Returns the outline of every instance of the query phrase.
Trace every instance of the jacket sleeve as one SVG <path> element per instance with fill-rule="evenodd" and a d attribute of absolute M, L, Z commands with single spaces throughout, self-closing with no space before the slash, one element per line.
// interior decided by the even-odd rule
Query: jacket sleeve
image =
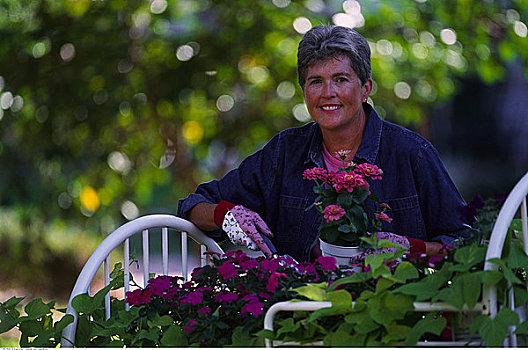
<path fill-rule="evenodd" d="M 437 241 L 452 245 L 457 239 L 469 237 L 469 231 L 470 227 L 464 223 L 461 217 L 462 209 L 466 204 L 449 175 L 437 152 L 432 145 L 428 144 L 419 154 L 414 173 L 417 189 L 419 196 L 420 206 L 424 220 L 428 240 Z"/>
<path fill-rule="evenodd" d="M 186 199 L 180 199 L 178 205 L 177 216 L 187 219 L 190 210 L 199 203 L 204 202 L 216 204 L 222 200 L 225 200 L 234 204 L 240 204 L 258 213 L 262 216 L 265 205 L 266 195 L 270 190 L 276 178 L 277 158 L 280 137 L 276 136 L 260 150 L 244 159 L 238 168 L 232 170 L 226 174 L 223 178 L 200 184 L 194 193 L 191 193 Z"/>

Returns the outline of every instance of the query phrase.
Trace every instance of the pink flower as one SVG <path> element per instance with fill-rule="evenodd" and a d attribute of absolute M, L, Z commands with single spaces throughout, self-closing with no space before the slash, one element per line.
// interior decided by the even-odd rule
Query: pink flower
<path fill-rule="evenodd" d="M 337 260 L 333 257 L 324 256 L 320 256 L 316 259 L 316 263 L 322 264 L 321 265 L 324 271 L 332 270 L 332 271 L 337 269 Z"/>
<path fill-rule="evenodd" d="M 197 305 L 201 303 L 203 298 L 203 294 L 200 292 L 192 292 L 182 299 L 182 304 L 186 304 Z"/>
<path fill-rule="evenodd" d="M 331 183 L 334 188 L 338 193 L 346 191 L 353 192 L 355 188 L 365 189 L 369 187 L 368 183 L 364 179 L 362 175 L 356 173 L 340 172 L 336 172 L 332 174 Z"/>
<path fill-rule="evenodd" d="M 206 307 L 199 309 L 198 312 L 201 316 L 202 315 L 211 313 L 211 308 L 209 307 Z"/>
<path fill-rule="evenodd" d="M 383 175 L 383 172 L 378 166 L 367 163 L 363 163 L 361 164 L 360 164 L 355 167 L 355 171 L 374 180 L 379 179 L 381 179 L 381 175 Z"/>
<path fill-rule="evenodd" d="M 328 205 L 322 212 L 323 215 L 326 222 L 330 222 L 335 220 L 339 220 L 344 214 L 345 216 L 345 210 L 341 207 L 337 205 Z"/>
<path fill-rule="evenodd" d="M 283 273 L 273 272 L 270 277 L 266 286 L 266 290 L 271 293 L 273 293 L 275 292 L 277 287 L 278 287 L 278 281 L 279 277 L 288 277 L 287 275 Z"/>
<path fill-rule="evenodd" d="M 248 304 L 244 305 L 241 310 L 241 315 L 248 313 L 254 316 L 258 316 L 262 314 L 263 312 L 263 305 L 260 301 L 256 300 L 251 300 Z"/>
<path fill-rule="evenodd" d="M 390 223 L 393 219 L 388 216 L 387 214 L 382 212 L 383 213 L 375 213 L 375 216 L 379 218 L 381 220 Z"/>
<path fill-rule="evenodd" d="M 197 321 L 193 319 L 189 321 L 184 328 L 185 335 L 186 334 L 188 334 L 194 331 L 195 327 L 194 327 L 197 323 Z"/>
<path fill-rule="evenodd" d="M 328 174 L 326 169 L 315 167 L 310 169 L 306 169 L 303 173 L 303 179 L 314 180 L 322 180 L 320 181 L 326 182 L 327 180 L 327 176 Z"/>
<path fill-rule="evenodd" d="M 237 275 L 237 269 L 234 264 L 228 261 L 227 261 L 222 264 L 223 265 L 218 266 L 218 270 L 222 276 L 224 280 L 231 277 L 236 277 Z"/>

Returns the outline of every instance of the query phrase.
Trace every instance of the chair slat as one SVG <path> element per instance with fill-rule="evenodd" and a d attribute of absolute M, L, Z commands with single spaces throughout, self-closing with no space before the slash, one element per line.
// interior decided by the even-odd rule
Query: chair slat
<path fill-rule="evenodd" d="M 527 255 L 528 253 L 528 220 L 527 209 L 528 211 L 526 197 L 525 197 L 522 202 L 520 207 L 521 215 L 522 230 L 523 234 L 524 250 Z"/>
<path fill-rule="evenodd" d="M 206 246 L 201 244 L 200 247 L 200 260 L 201 258 L 200 266 L 204 266 L 208 263 L 207 258 L 207 257 L 204 253 L 207 251 Z"/>
<path fill-rule="evenodd" d="M 125 296 L 126 298 L 126 293 L 130 291 L 130 247 L 129 238 L 127 238 L 124 242 L 124 288 Z M 125 306 L 125 310 L 128 311 L 130 310 L 130 305 L 126 301 Z"/>
<path fill-rule="evenodd" d="M 143 230 L 142 234 L 143 252 L 143 287 L 145 288 L 147 284 L 149 277 L 150 266 L 149 265 L 149 244 L 148 229 L 144 230 Z"/>
<path fill-rule="evenodd" d="M 109 285 L 110 283 L 110 256 L 108 255 L 104 261 L 104 281 L 105 287 Z M 111 315 L 110 304 L 110 292 L 108 292 L 105 296 L 105 315 L 107 320 L 109 319 Z"/>
<path fill-rule="evenodd" d="M 163 273 L 164 275 L 168 275 L 168 259 L 169 255 L 168 234 L 168 228 L 163 226 L 162 231 L 162 259 Z"/>
<path fill-rule="evenodd" d="M 182 271 L 182 275 L 184 279 L 185 282 L 187 282 L 187 272 L 188 268 L 187 264 L 188 250 L 187 232 L 181 232 L 181 251 Z"/>

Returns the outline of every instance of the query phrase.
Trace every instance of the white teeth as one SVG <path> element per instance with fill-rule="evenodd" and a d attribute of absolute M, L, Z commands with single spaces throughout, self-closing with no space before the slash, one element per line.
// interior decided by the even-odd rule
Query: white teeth
<path fill-rule="evenodd" d="M 322 106 L 322 109 L 327 111 L 334 110 L 338 109 L 340 107 L 336 106 Z"/>

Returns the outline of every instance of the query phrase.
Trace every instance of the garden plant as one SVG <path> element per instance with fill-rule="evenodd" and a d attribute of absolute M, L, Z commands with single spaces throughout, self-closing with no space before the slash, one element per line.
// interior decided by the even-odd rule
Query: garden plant
<path fill-rule="evenodd" d="M 322 344 L 330 346 L 412 346 L 421 340 L 447 340 L 456 329 L 458 313 L 431 312 L 427 314 L 413 311 L 413 302 L 444 302 L 460 310 L 465 307 L 470 310 L 480 301 L 483 284 L 496 285 L 500 304 L 504 305 L 509 282 L 515 295 L 516 306 L 525 305 L 528 299 L 524 266 L 528 266 L 528 257 L 522 249 L 519 235 L 520 223 L 517 219 L 512 223 L 502 258 L 492 261 L 500 267 L 495 271 L 483 271 L 487 243 L 500 203 L 491 198 L 485 202 L 477 197 L 467 208 L 468 219 L 473 225 L 474 236 L 457 247 L 445 247 L 445 257 L 412 256 L 404 249 L 389 241 L 377 241 L 378 247 L 396 249 L 366 258 L 361 272 L 353 273 L 344 266 L 337 266 L 333 257 L 321 257 L 312 263 L 299 263 L 287 257 L 272 259 L 249 257 L 241 251 L 232 251 L 222 256 L 214 255 L 213 263 L 194 270 L 190 281 L 185 282 L 179 277 L 160 276 L 152 278 L 145 289 L 138 288 L 128 293 L 125 300 L 112 297 L 110 319 L 104 320 L 104 297 L 109 290 L 123 287 L 123 271 L 118 263 L 112 273 L 110 285 L 91 296 L 79 295 L 72 302 L 79 315 L 76 346 L 263 346 L 265 338 L 298 344 Z M 61 343 L 61 332 L 74 318 L 69 314 L 54 322 L 52 316 L 55 311 L 54 302 L 46 303 L 39 299 L 31 300 L 24 308 L 25 316 L 16 309 L 23 299 L 14 297 L 0 305 L 0 333 L 16 327 L 21 331 L 20 346 L 55 346 Z M 521 343 L 528 334 L 528 321 L 521 322 L 516 312 L 502 307 L 494 319 L 485 314 L 475 314 L 466 330 L 468 339 L 487 346 L 502 346 L 510 327 L 514 326 Z M 263 329 L 263 317 L 268 308 L 277 301 L 302 300 L 331 301 L 333 306 L 313 312 L 285 312 L 276 317 L 275 332 Z M 129 302 L 130 310 L 125 312 L 125 302 Z"/>

